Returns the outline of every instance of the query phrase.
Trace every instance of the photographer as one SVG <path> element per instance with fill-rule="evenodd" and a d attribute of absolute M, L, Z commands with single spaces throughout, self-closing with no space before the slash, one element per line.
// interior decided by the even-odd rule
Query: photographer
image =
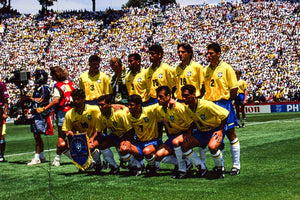
<path fill-rule="evenodd" d="M 31 97 L 28 95 L 22 96 L 22 100 L 31 100 L 33 103 L 33 108 L 37 110 L 33 114 L 33 121 L 31 124 L 31 131 L 33 132 L 35 141 L 35 152 L 36 150 L 35 157 L 26 165 L 33 165 L 42 163 L 46 161 L 44 153 L 44 146 L 43 141 L 41 137 L 41 134 L 45 134 L 47 129 L 47 119 L 49 115 L 48 111 L 39 112 L 39 108 L 44 106 L 48 104 L 50 99 L 50 90 L 48 86 L 49 85 L 46 85 L 48 78 L 48 74 L 43 70 L 36 70 L 34 74 L 35 78 L 35 87 L 33 93 Z"/>
<path fill-rule="evenodd" d="M 4 136 L 5 132 L 5 128 L 4 125 L 5 121 L 8 116 L 8 96 L 9 98 L 7 91 L 6 85 L 2 82 L 0 80 L 0 162 L 4 162 L 4 156 L 5 148 L 6 144 Z M 4 110 L 3 108 L 4 106 Z"/>

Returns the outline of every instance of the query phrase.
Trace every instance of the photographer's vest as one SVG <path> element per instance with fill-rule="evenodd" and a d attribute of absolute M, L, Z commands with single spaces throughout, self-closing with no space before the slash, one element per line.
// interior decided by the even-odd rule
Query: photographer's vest
<path fill-rule="evenodd" d="M 58 82 L 54 85 L 63 93 L 61 93 L 62 95 L 59 102 L 57 110 L 66 112 L 71 109 L 71 104 L 73 100 L 72 101 L 71 93 L 74 89 L 73 84 L 71 81 L 68 81 L 68 83 L 60 82 Z"/>

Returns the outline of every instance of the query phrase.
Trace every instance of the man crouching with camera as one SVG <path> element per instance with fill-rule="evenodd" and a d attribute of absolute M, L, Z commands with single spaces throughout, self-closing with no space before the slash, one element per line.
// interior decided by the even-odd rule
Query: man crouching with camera
<path fill-rule="evenodd" d="M 31 131 L 33 132 L 35 141 L 35 155 L 33 159 L 26 165 L 34 165 L 42 163 L 46 161 L 46 159 L 44 153 L 44 145 L 43 141 L 41 137 L 41 134 L 45 134 L 47 129 L 47 119 L 49 115 L 49 111 L 39 112 L 39 108 L 49 104 L 50 98 L 50 90 L 47 84 L 48 76 L 48 74 L 43 70 L 37 69 L 34 74 L 35 80 L 35 87 L 32 96 L 26 95 L 22 97 L 22 100 L 31 100 L 33 103 L 33 109 L 34 107 L 33 115 L 33 119 L 31 125 Z"/>

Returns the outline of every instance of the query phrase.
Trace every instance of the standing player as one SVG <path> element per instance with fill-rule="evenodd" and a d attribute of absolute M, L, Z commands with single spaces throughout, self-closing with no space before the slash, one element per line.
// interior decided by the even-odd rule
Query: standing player
<path fill-rule="evenodd" d="M 5 162 L 4 155 L 6 144 L 5 137 L 4 137 L 6 125 L 5 126 L 5 121 L 8 117 L 8 101 L 9 95 L 8 95 L 6 86 L 1 80 L 0 83 L 0 162 Z"/>
<path fill-rule="evenodd" d="M 129 144 L 121 149 L 120 153 L 124 155 L 125 154 L 130 154 L 136 157 L 136 158 L 140 157 L 144 157 L 148 163 L 146 167 L 146 172 L 147 170 L 148 175 L 155 175 L 159 167 L 159 166 L 155 159 L 155 154 L 158 148 L 162 143 L 161 137 L 159 136 L 158 127 L 157 123 L 161 120 L 158 113 L 157 108 L 160 105 L 156 104 L 146 107 L 142 107 L 142 98 L 138 95 L 131 95 L 128 99 L 128 107 L 130 112 L 128 115 L 128 119 L 130 123 L 134 129 L 136 133 L 136 139 L 133 144 Z"/>
<path fill-rule="evenodd" d="M 150 88 L 150 100 L 149 104 L 151 105 L 155 103 L 157 103 L 156 96 L 156 89 L 160 86 L 165 86 L 163 85 L 169 86 L 172 92 L 175 90 L 176 84 L 176 78 L 175 71 L 172 67 L 167 64 L 162 62 L 163 54 L 163 50 L 161 46 L 156 44 L 150 47 L 148 52 L 150 56 L 150 60 L 152 64 L 149 68 L 146 69 L 146 77 L 148 84 Z"/>
<path fill-rule="evenodd" d="M 230 142 L 231 146 L 231 150 L 233 162 L 233 166 L 230 172 L 230 175 L 236 175 L 240 173 L 240 146 L 239 141 L 236 135 L 235 128 L 237 124 L 237 120 L 235 112 L 231 101 L 235 98 L 238 88 L 237 79 L 234 71 L 232 67 L 221 59 L 221 46 L 217 43 L 212 43 L 207 46 L 207 61 L 211 64 L 205 68 L 204 75 L 204 83 L 205 87 L 202 87 L 201 93 L 202 97 L 205 93 L 204 99 L 212 101 L 221 106 L 225 108 L 229 111 L 229 115 L 227 123 L 225 129 L 226 135 Z"/>
<path fill-rule="evenodd" d="M 70 110 L 71 108 L 71 104 L 72 100 L 71 93 L 74 89 L 73 84 L 70 80 L 68 80 L 69 73 L 64 69 L 60 67 L 56 66 L 57 67 L 51 67 L 50 70 L 50 76 L 51 74 L 53 81 L 57 81 L 54 86 L 52 96 L 52 101 L 47 105 L 43 107 L 40 107 L 38 110 L 42 112 L 48 110 L 49 110 L 53 107 L 55 108 L 55 112 L 57 121 L 56 122 L 58 129 L 58 137 L 56 151 L 56 155 L 52 164 L 54 166 L 60 166 L 61 156 L 62 151 L 61 148 L 65 146 L 65 140 L 66 134 L 62 131 L 62 127 L 64 120 L 66 112 Z"/>
<path fill-rule="evenodd" d="M 182 44 L 178 44 L 177 49 L 179 57 L 181 63 L 175 68 L 177 81 L 176 83 L 176 87 L 175 98 L 180 101 L 182 102 L 181 89 L 184 85 L 194 85 L 196 88 L 196 97 L 199 97 L 201 93 L 201 88 L 203 84 L 204 79 L 203 66 L 196 62 L 192 60 L 193 56 L 193 49 L 190 44 L 186 43 L 180 43 Z"/>
<path fill-rule="evenodd" d="M 107 94 L 112 94 L 112 89 L 109 78 L 107 75 L 100 71 L 99 70 L 99 65 L 101 60 L 99 56 L 95 55 L 91 55 L 89 58 L 89 64 L 90 68 L 89 71 L 87 71 L 81 74 L 79 78 L 79 87 L 83 90 L 84 90 L 86 98 L 86 103 L 93 105 L 97 105 L 98 101 L 96 100 L 101 96 Z"/>
<path fill-rule="evenodd" d="M 246 98 L 248 93 L 247 88 L 248 86 L 245 80 L 241 79 L 240 80 L 241 75 L 241 71 L 240 70 L 236 70 L 236 74 L 238 82 L 238 89 L 237 94 L 234 101 L 235 107 L 238 123 L 239 123 L 237 127 L 240 128 L 240 127 L 244 128 L 245 127 L 245 123 L 246 119 L 245 110 Z M 240 119 L 240 110 L 242 114 L 242 122 Z M 242 127 L 241 125 L 242 123 Z"/>
<path fill-rule="evenodd" d="M 223 156 L 220 148 L 223 142 L 223 132 L 225 125 L 227 122 L 229 112 L 222 107 L 217 105 L 210 101 L 205 100 L 196 98 L 195 87 L 191 85 L 186 85 L 181 88 L 182 92 L 182 96 L 184 101 L 186 105 L 186 109 L 187 113 L 192 119 L 194 123 L 192 124 L 191 128 L 196 125 L 197 129 L 191 133 L 191 131 L 181 137 L 183 138 L 176 143 L 180 143 L 185 156 L 198 168 L 197 176 L 201 177 L 205 176 L 207 170 L 205 165 L 201 161 L 193 150 L 192 148 L 197 146 L 201 146 L 202 148 L 206 148 L 207 144 L 210 151 L 216 167 L 215 173 L 217 178 L 224 178 L 224 173 L 223 169 L 224 167 Z"/>
<path fill-rule="evenodd" d="M 122 63 L 120 58 L 113 57 L 110 61 L 110 66 L 111 68 L 114 72 L 114 74 L 111 79 L 111 82 L 113 94 L 113 103 L 123 104 L 125 105 L 127 104 L 128 92 L 125 83 L 125 78 L 127 74 L 127 70 L 123 68 Z"/>
<path fill-rule="evenodd" d="M 159 107 L 160 114 L 165 124 L 168 138 L 164 143 L 160 146 L 155 155 L 156 159 L 164 163 L 171 163 L 175 162 L 175 165 L 178 165 L 178 169 L 172 178 L 177 179 L 182 179 L 186 177 L 187 171 L 193 166 L 190 163 L 187 168 L 186 164 L 186 160 L 183 158 L 183 154 L 180 146 L 176 144 L 176 148 L 173 147 L 173 142 L 176 143 L 177 137 L 181 135 L 186 133 L 190 126 L 192 122 L 192 120 L 186 111 L 184 105 L 171 99 L 171 89 L 167 86 L 161 86 L 157 88 L 157 97 L 158 103 L 163 107 Z M 175 154 L 177 160 L 174 161 L 173 154 Z"/>
<path fill-rule="evenodd" d="M 150 97 L 149 94 L 149 87 L 147 87 L 147 80 L 145 74 L 145 69 L 141 68 L 141 56 L 137 53 L 133 53 L 135 54 L 130 54 L 128 57 L 128 65 L 130 70 L 125 78 L 125 82 L 128 92 L 129 96 L 130 95 L 136 94 L 141 96 L 143 103 L 143 104 L 147 105 Z"/>

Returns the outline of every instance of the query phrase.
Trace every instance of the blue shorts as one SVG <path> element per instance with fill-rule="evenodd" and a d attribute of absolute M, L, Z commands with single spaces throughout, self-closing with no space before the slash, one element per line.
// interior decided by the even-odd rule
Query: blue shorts
<path fill-rule="evenodd" d="M 168 135 L 168 139 L 163 143 L 165 144 L 172 149 L 174 149 L 172 142 L 173 140 L 174 139 L 180 135 L 183 134 L 185 134 L 185 132 L 183 132 L 181 133 L 172 135 Z"/>
<path fill-rule="evenodd" d="M 208 144 L 212 136 L 215 131 L 219 130 L 219 127 L 218 127 L 214 129 L 209 131 L 199 131 L 197 128 L 193 129 L 192 136 L 196 138 L 201 144 L 200 148 L 206 148 L 206 147 Z M 223 131 L 223 134 L 222 143 L 224 143 L 224 139 L 225 135 Z"/>
<path fill-rule="evenodd" d="M 243 93 L 238 94 L 235 98 L 235 104 L 238 105 L 242 105 L 245 99 L 245 94 Z"/>
<path fill-rule="evenodd" d="M 152 105 L 158 103 L 157 99 L 155 98 L 150 97 L 150 99 L 142 104 L 142 107 L 144 107 Z"/>
<path fill-rule="evenodd" d="M 228 110 L 229 112 L 228 120 L 227 121 L 227 125 L 226 123 L 224 130 L 226 135 L 226 131 L 233 128 L 238 125 L 236 114 L 231 102 L 231 100 L 218 100 L 220 101 L 215 101 L 214 103 Z"/>
<path fill-rule="evenodd" d="M 154 145 L 156 149 L 162 144 L 162 140 L 157 138 L 158 139 L 155 139 L 143 142 L 141 141 L 136 140 L 134 143 L 134 144 L 137 148 L 138 150 L 140 155 L 143 155 L 143 149 L 148 146 L 150 145 Z"/>
<path fill-rule="evenodd" d="M 113 134 L 109 134 L 109 135 L 104 134 L 100 136 L 99 135 L 99 140 L 102 141 L 106 138 L 108 138 L 112 140 L 114 144 L 115 147 L 120 148 L 120 143 L 124 140 L 125 136 L 125 134 L 123 137 L 119 137 Z"/>
<path fill-rule="evenodd" d="M 65 117 L 66 112 L 62 111 L 57 111 L 56 115 L 57 119 L 57 126 L 63 126 L 63 124 Z"/>
<path fill-rule="evenodd" d="M 36 114 L 38 115 L 34 115 L 34 122 L 35 123 L 31 124 L 31 131 L 34 133 L 41 133 L 45 134 L 47 127 L 47 120 L 45 119 L 48 119 L 44 117 L 40 114 Z"/>

